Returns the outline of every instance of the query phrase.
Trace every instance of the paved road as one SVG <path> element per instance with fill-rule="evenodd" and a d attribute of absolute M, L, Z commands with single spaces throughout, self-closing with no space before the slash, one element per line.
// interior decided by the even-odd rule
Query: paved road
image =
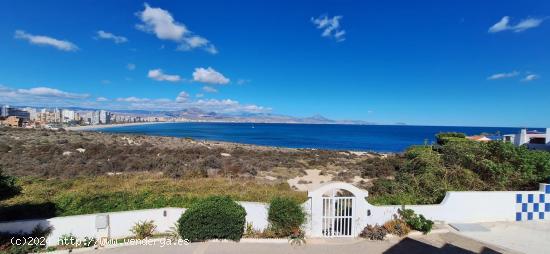
<path fill-rule="evenodd" d="M 398 253 L 424 254 L 435 253 L 482 253 L 486 254 L 491 253 L 512 253 L 490 245 L 482 244 L 473 240 L 451 233 L 445 233 L 443 234 L 433 234 L 426 236 L 414 236 L 401 239 L 397 238 L 383 241 L 370 241 L 361 239 L 341 240 L 342 239 L 328 241 L 316 239 L 312 239 L 305 246 L 293 247 L 286 243 L 233 243 L 223 242 L 194 243 L 187 246 L 166 246 L 161 248 L 159 245 L 153 246 L 134 246 L 106 249 L 95 250 L 88 253 L 115 254 L 123 253 L 152 254 L 177 253 L 182 254 L 238 254 L 242 253 L 259 254 L 281 254 L 285 253 L 300 254 L 357 253 L 367 253 L 371 254 L 380 253 L 385 253 L 389 254 Z"/>
<path fill-rule="evenodd" d="M 523 222 L 503 222 L 481 223 L 478 224 L 490 230 L 487 232 L 457 232 L 460 234 L 479 241 L 503 247 L 512 250 L 524 253 L 550 253 L 550 221 L 527 221 Z"/>

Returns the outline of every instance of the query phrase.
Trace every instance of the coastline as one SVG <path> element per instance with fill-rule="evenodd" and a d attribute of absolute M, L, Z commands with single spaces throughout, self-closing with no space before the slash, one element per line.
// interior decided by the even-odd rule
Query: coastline
<path fill-rule="evenodd" d="M 64 129 L 72 131 L 83 131 L 94 130 L 111 128 L 120 127 L 137 126 L 155 124 L 173 123 L 177 123 L 179 122 L 171 121 L 167 121 L 165 122 L 146 122 L 130 123 L 112 124 L 98 125 L 78 126 L 65 127 Z"/>

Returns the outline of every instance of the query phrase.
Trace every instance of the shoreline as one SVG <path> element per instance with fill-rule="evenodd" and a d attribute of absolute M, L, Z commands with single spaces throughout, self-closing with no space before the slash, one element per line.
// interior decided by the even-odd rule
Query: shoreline
<path fill-rule="evenodd" d="M 180 123 L 178 122 L 172 121 L 169 121 L 165 122 L 149 122 L 129 123 L 113 124 L 97 125 L 77 126 L 66 127 L 64 128 L 65 130 L 76 131 L 83 131 L 94 130 L 112 128 L 120 127 L 137 126 L 155 124 L 176 123 Z"/>

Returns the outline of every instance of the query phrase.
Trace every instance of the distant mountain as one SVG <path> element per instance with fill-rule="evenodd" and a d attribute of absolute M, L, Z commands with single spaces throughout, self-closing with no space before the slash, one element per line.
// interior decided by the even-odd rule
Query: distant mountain
<path fill-rule="evenodd" d="M 184 118 L 189 120 L 223 122 L 239 122 L 262 123 L 286 123 L 309 124 L 348 124 L 371 125 L 376 124 L 376 123 L 357 120 L 333 120 L 318 114 L 310 117 L 303 117 L 303 118 L 277 114 L 265 113 L 252 113 L 248 112 L 240 113 L 222 113 L 203 110 L 199 108 L 186 108 L 186 109 L 171 111 L 136 110 L 107 110 L 116 114 L 123 114 L 139 116 L 152 116 L 178 118 Z M 99 109 L 76 107 L 63 107 L 63 109 L 68 109 L 76 111 L 93 111 Z M 18 107 L 27 107 L 25 106 L 15 106 Z M 33 108 L 42 108 L 40 107 L 30 107 Z"/>

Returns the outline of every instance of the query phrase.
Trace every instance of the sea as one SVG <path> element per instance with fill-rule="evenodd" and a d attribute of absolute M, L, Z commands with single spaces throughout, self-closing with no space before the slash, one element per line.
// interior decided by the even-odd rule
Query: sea
<path fill-rule="evenodd" d="M 293 148 L 304 148 L 338 150 L 385 152 L 401 152 L 411 145 L 431 144 L 435 142 L 435 134 L 442 132 L 460 132 L 470 135 L 485 133 L 491 134 L 490 138 L 497 139 L 500 135 L 519 133 L 520 128 L 500 127 L 421 126 L 399 125 L 350 125 L 328 124 L 294 124 L 260 123 L 222 123 L 186 122 L 184 123 L 166 123 L 102 128 L 94 130 L 109 133 L 116 133 L 139 134 L 157 136 L 182 137 L 198 140 L 221 141 L 266 146 Z M 535 128 L 529 130 L 545 130 Z"/>

